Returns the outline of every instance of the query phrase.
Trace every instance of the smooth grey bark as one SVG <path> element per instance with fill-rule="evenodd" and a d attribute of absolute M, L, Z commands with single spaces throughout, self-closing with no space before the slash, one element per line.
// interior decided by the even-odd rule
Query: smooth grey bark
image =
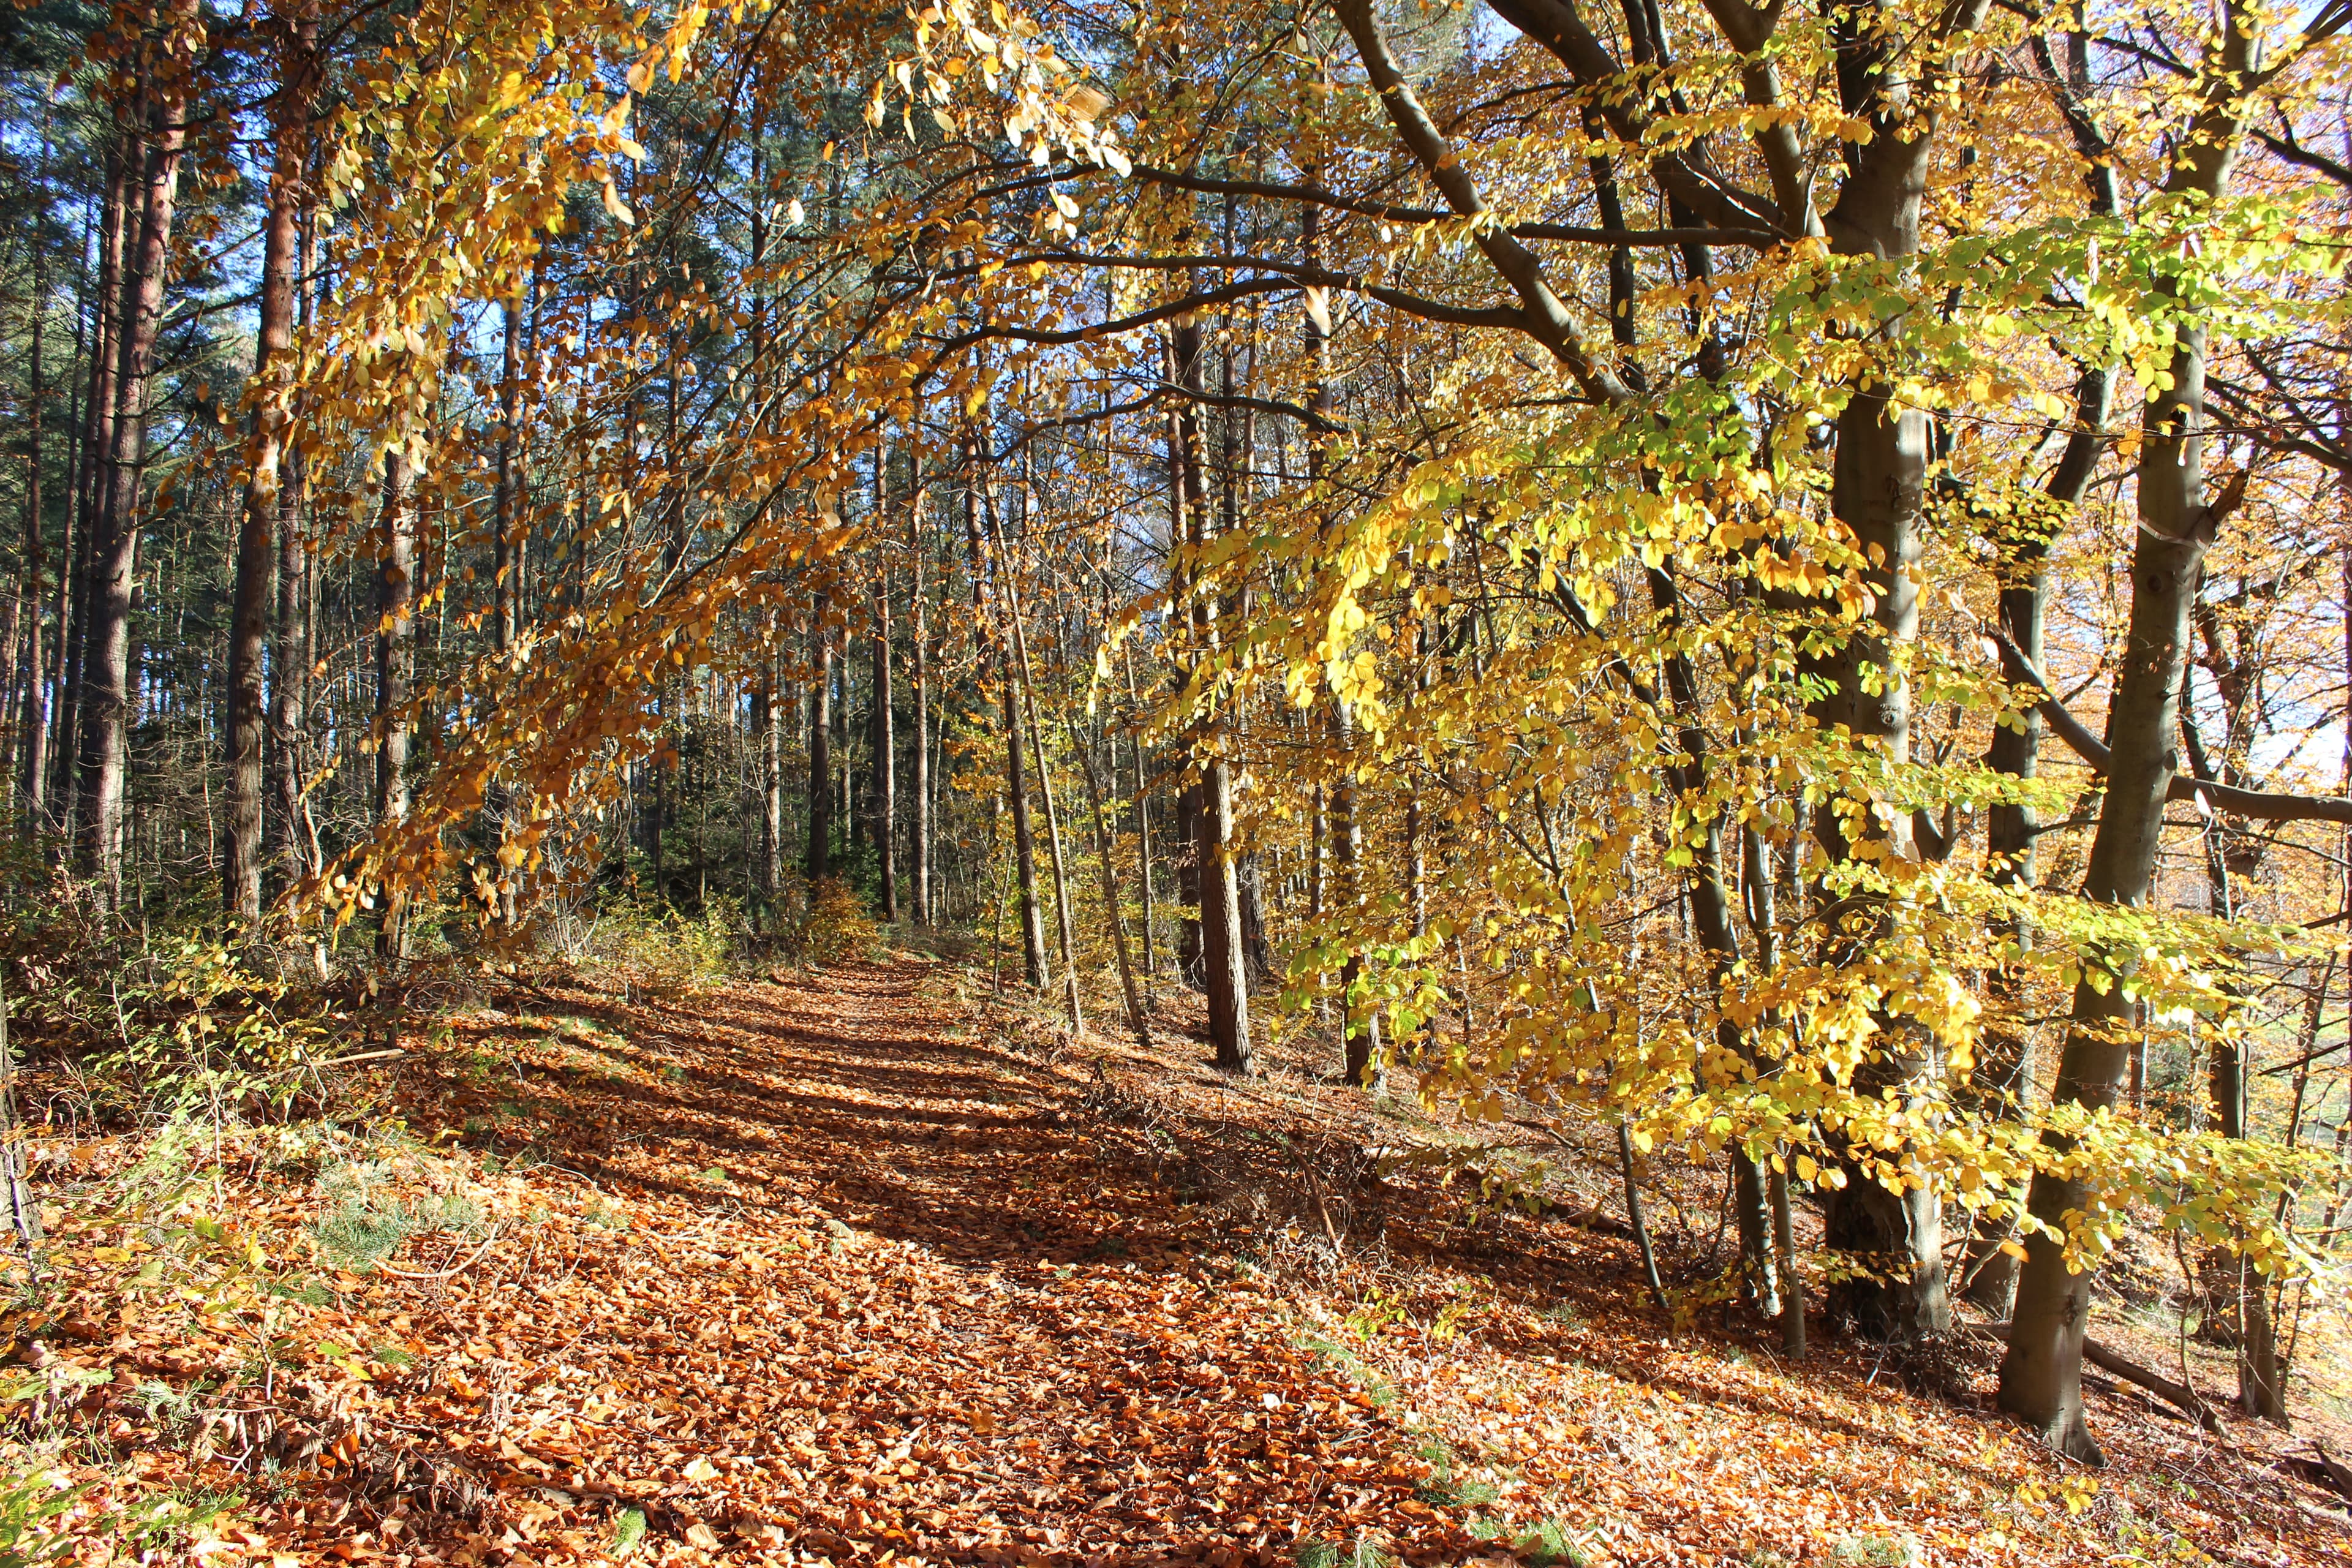
<path fill-rule="evenodd" d="M 2207 338 L 2201 326 L 2190 325 L 2180 335 L 2170 366 L 2173 385 L 2149 399 L 2144 415 L 2128 625 L 2109 715 L 2107 785 L 2090 854 L 2083 893 L 2095 902 L 2137 908 L 2149 895 L 2167 806 L 2179 771 L 2178 732 L 2191 611 L 2219 519 L 2208 503 L 2202 469 Z M 2030 1236 L 2000 1380 L 1999 1405 L 2067 1455 L 2091 1464 L 2102 1459 L 2085 1422 L 2080 1374 L 2092 1308 L 2091 1276 L 2070 1268 L 2056 1232 L 2091 1200 L 2089 1183 L 2038 1170 L 2029 1189 L 2028 1212 L 2042 1227 Z M 2241 86 L 2260 66 L 2260 24 L 2232 4 L 2200 68 L 2200 106 L 2182 138 L 2167 189 L 2212 198 L 2225 192 L 2243 133 L 2249 101 Z M 2117 983 L 2094 986 L 2088 973 L 2097 963 L 2126 964 L 2128 955 L 2084 953 L 2053 1092 L 2054 1102 L 2096 1110 L 2115 1106 L 2130 1066 L 2133 1004 Z"/>

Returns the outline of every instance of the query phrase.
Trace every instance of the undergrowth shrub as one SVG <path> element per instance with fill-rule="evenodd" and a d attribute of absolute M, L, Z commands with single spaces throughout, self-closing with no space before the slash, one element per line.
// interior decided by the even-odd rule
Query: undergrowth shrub
<path fill-rule="evenodd" d="M 479 1205 L 459 1194 L 436 1194 L 416 1198 L 385 1200 L 377 1190 L 377 1171 L 354 1162 L 322 1175 L 320 1185 L 334 1206 L 310 1226 L 311 1236 L 328 1262 L 355 1273 L 369 1273 L 413 1237 L 440 1233 L 478 1234 L 484 1219 Z"/>
<path fill-rule="evenodd" d="M 673 908 L 648 914 L 635 907 L 608 921 L 608 950 L 614 960 L 673 985 L 692 986 L 718 984 L 730 976 L 749 930 L 740 900 L 714 896 L 698 916 Z"/>
<path fill-rule="evenodd" d="M 35 1464 L 21 1471 L 12 1468 L 0 1476 L 0 1568 L 39 1568 L 58 1559 L 73 1542 L 59 1521 L 73 1510 L 84 1489 L 65 1485 L 58 1472 L 47 1464 Z"/>
<path fill-rule="evenodd" d="M 860 896 L 845 879 L 826 877 L 813 886 L 807 912 L 791 935 L 790 944 L 800 960 L 820 965 L 869 958 L 880 941 L 880 931 Z"/>

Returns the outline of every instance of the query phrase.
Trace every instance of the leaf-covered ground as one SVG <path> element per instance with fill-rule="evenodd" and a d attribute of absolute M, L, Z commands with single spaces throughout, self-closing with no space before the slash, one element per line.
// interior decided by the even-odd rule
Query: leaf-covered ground
<path fill-rule="evenodd" d="M 1707 1309 L 1678 1327 L 1637 1297 L 1631 1249 L 1600 1220 L 1496 1215 L 1392 1156 L 1444 1133 L 1284 1066 L 1246 1087 L 1217 1079 L 1177 1032 L 1150 1055 L 992 1005 L 963 970 L 912 960 L 713 989 L 614 981 L 520 991 L 415 1038 L 341 1133 L 188 1125 L 163 1138 L 44 1137 L 35 1168 L 50 1224 L 50 1272 L 13 1320 L 12 1436 L 81 1490 L 68 1521 L 81 1559 L 555 1564 L 586 1561 L 1152 1563 L 1361 1561 L 1801 1563 L 2340 1563 L 2352 1557 L 2341 1501 L 2290 1467 L 2287 1441 L 2235 1426 L 2218 1440 L 2126 1396 L 2095 1401 L 2109 1470 L 2069 1473 L 1981 1407 L 1990 1360 L 1916 1366 L 1832 1339 L 1800 1371 L 1776 1360 L 1768 1331 Z M 1701 1250 L 1713 1215 L 1660 1204 L 1668 1240 Z M 1570 1160 L 1548 1175 L 1556 1198 L 1607 1184 Z"/>

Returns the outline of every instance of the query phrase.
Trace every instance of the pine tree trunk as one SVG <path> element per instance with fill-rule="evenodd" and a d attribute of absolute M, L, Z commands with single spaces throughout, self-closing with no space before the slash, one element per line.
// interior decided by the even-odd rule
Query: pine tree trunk
<path fill-rule="evenodd" d="M 929 749 L 928 615 L 924 540 L 922 535 L 923 489 L 919 451 L 909 447 L 908 542 L 910 564 L 911 670 L 913 711 L 912 787 L 915 812 L 911 846 L 915 922 L 927 929 L 934 922 L 932 894 L 932 787 Z"/>
<path fill-rule="evenodd" d="M 225 910 L 234 918 L 257 921 L 261 912 L 266 816 L 266 763 L 268 748 L 267 654 L 273 570 L 278 566 L 272 531 L 279 520 L 284 428 L 288 420 L 299 238 L 299 195 L 308 162 L 315 7 L 305 5 L 281 43 L 275 157 L 265 223 L 254 380 L 259 389 L 236 555 L 228 658 L 227 710 L 225 721 L 227 816 L 223 865 Z"/>
<path fill-rule="evenodd" d="M 896 862 L 896 746 L 893 672 L 891 668 L 889 579 L 887 565 L 877 564 L 873 604 L 874 629 L 870 643 L 872 676 L 870 751 L 872 830 L 878 865 L 881 913 L 885 922 L 895 922 L 899 916 Z"/>
<path fill-rule="evenodd" d="M 81 458 L 75 497 L 76 521 L 60 558 L 58 663 L 59 695 L 48 796 L 58 832 L 73 833 L 79 821 L 77 798 L 82 728 L 80 719 L 87 661 L 91 540 L 103 525 L 112 458 L 116 397 L 114 391 L 121 330 L 125 237 L 131 226 L 131 163 L 142 155 L 136 131 L 120 121 L 107 149 L 107 180 L 100 226 L 98 281 L 92 302 L 93 331 Z"/>
<path fill-rule="evenodd" d="M 37 832 L 43 814 L 43 787 L 47 759 L 45 639 L 40 612 L 44 596 L 45 532 L 43 423 L 45 397 L 44 329 L 50 304 L 47 292 L 47 251 L 37 225 L 32 238 L 33 256 L 23 555 L 19 596 L 26 624 L 26 653 L 17 778 L 20 831 L 28 836 Z M 44 180 L 49 175 L 49 128 L 45 106 L 39 172 Z"/>
<path fill-rule="evenodd" d="M 831 697 L 833 679 L 833 655 L 829 634 L 823 626 L 826 605 L 821 595 L 815 607 L 814 672 L 810 692 L 809 770 L 807 797 L 809 835 L 803 867 L 813 902 L 816 885 L 830 874 L 832 824 Z"/>
<path fill-rule="evenodd" d="M 182 61 L 168 58 L 152 75 L 142 99 L 149 121 L 138 161 L 140 215 L 135 249 L 125 269 L 120 343 L 116 358 L 114 425 L 93 560 L 83 700 L 79 858 L 110 904 L 120 905 L 124 816 L 124 783 L 130 726 L 131 619 L 141 523 L 142 468 L 150 381 L 163 311 L 188 100 L 188 79 Z M 190 0 L 180 0 L 176 12 L 192 13 Z"/>

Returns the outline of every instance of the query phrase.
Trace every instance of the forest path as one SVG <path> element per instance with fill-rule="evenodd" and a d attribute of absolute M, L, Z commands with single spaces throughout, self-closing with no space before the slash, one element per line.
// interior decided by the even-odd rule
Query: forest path
<path fill-rule="evenodd" d="M 2239 1424 L 2224 1443 L 2142 1401 L 2102 1394 L 2097 1416 L 2114 1466 L 2089 1486 L 1990 1410 L 1990 1352 L 1971 1343 L 1923 1362 L 1824 1332 L 1801 1368 L 1779 1360 L 1770 1325 L 1710 1304 L 1710 1191 L 1653 1208 L 1682 1297 L 1679 1321 L 1648 1305 L 1627 1242 L 1575 1222 L 1614 1186 L 1614 1171 L 1328 1082 L 1329 1036 L 1285 1030 L 1248 1085 L 1217 1076 L 1184 1027 L 1198 1000 L 1170 988 L 1153 1050 L 1060 1028 L 961 965 L 908 958 L 717 984 L 612 967 L 485 996 L 450 971 L 422 984 L 397 1065 L 369 1058 L 325 1121 L 39 1142 L 58 1274 L 12 1321 L 26 1364 L 16 1427 L 76 1456 L 89 1543 L 77 1568 L 117 1568 L 162 1542 L 219 1568 L 703 1568 L 707 1564 L 1049 1564 L 1049 1568 L 1583 1563 L 1594 1568 L 1834 1568 L 1903 1562 L 1953 1568 L 2205 1562 L 2294 1568 L 2352 1562 L 2352 1522 L 2288 1465 L 2289 1438 Z M 1480 1175 L 1543 1183 L 1555 1205 L 1538 1217 L 1479 1198 Z M 1471 1163 L 1374 1161 L 1371 1152 L 1417 1144 Z"/>
<path fill-rule="evenodd" d="M 1181 1205 L 1146 1179 L 1097 1163 L 1080 1079 L 979 1041 L 945 964 L 836 967 L 791 983 L 625 995 L 542 992 L 532 1013 L 493 1016 L 472 1043 L 511 1049 L 517 1079 L 458 1089 L 447 1107 L 499 1149 L 514 1145 L 597 1188 L 581 1210 L 593 1226 L 606 1200 L 626 1212 L 628 1230 L 567 1229 L 542 1267 L 446 1290 L 436 1306 L 488 1370 L 489 1397 L 451 1429 L 456 1454 L 478 1474 L 488 1461 L 520 1495 L 526 1527 L 476 1547 L 530 1552 L 541 1528 L 556 1541 L 637 1505 L 656 1535 L 709 1552 L 1063 1563 L 1288 1562 L 1302 1537 L 1350 1535 L 1344 1515 L 1444 1529 L 1394 1457 L 1402 1434 L 1297 1347 L 1250 1284 L 1193 1263 L 1190 1244 L 1220 1216 Z"/>

